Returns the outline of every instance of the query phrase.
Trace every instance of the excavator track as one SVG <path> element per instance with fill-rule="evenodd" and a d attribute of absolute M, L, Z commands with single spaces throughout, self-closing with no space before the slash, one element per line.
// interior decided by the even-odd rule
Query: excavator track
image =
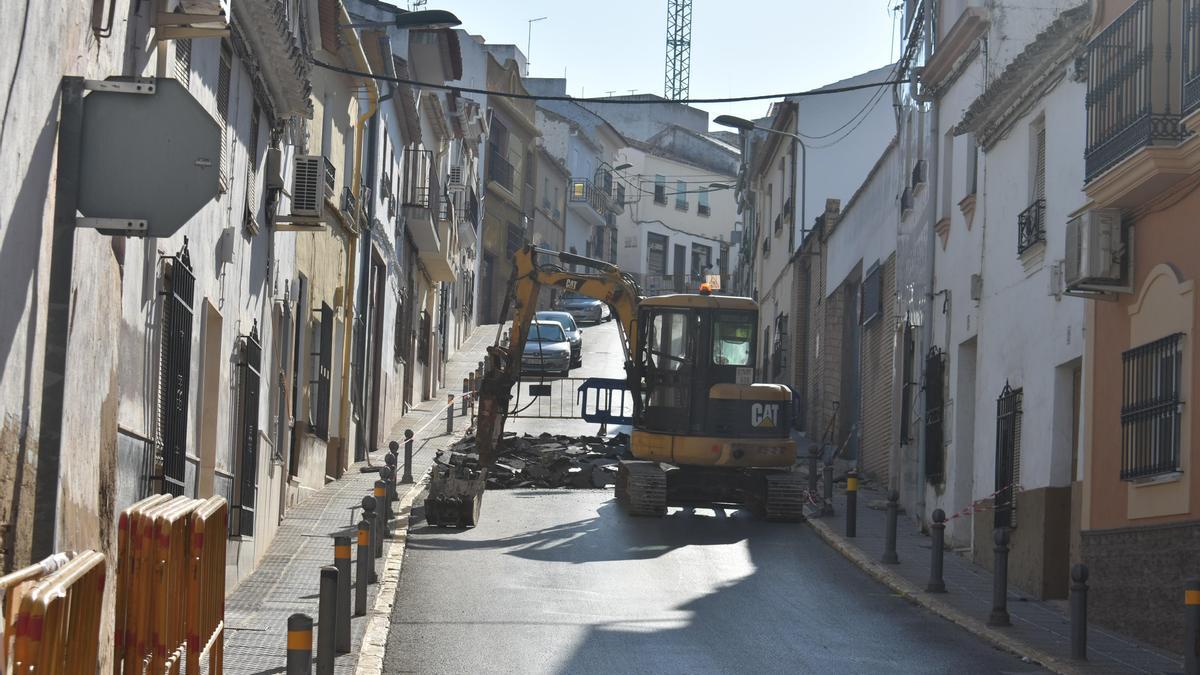
<path fill-rule="evenodd" d="M 795 522 L 804 521 L 804 512 L 806 485 L 800 474 L 796 472 L 769 473 L 765 477 L 765 483 L 763 505 L 763 518 L 772 521 Z"/>
<path fill-rule="evenodd" d="M 615 492 L 617 500 L 631 516 L 661 517 L 666 515 L 667 507 L 667 486 L 666 473 L 656 462 L 644 461 L 623 461 L 618 468 Z"/>

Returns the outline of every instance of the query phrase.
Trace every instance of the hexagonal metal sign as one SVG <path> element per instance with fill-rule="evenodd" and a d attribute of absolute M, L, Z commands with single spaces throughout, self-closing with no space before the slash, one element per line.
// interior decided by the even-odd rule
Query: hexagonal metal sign
<path fill-rule="evenodd" d="M 80 162 L 79 212 L 84 216 L 81 224 L 109 231 L 154 237 L 170 237 L 219 192 L 220 126 L 180 82 L 170 78 L 154 79 L 152 93 L 145 93 L 130 83 L 112 80 L 96 84 L 84 98 Z M 143 87 L 151 81 L 139 80 Z"/>

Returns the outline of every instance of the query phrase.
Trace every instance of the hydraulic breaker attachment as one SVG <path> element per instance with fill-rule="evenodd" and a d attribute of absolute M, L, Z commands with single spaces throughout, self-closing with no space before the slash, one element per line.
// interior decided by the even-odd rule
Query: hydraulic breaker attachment
<path fill-rule="evenodd" d="M 444 464 L 436 463 L 431 473 L 428 494 L 424 503 L 425 517 L 429 525 L 440 527 L 472 527 L 478 523 L 486 478 L 486 471 L 479 468 L 473 461 L 465 460 L 460 463 Z"/>

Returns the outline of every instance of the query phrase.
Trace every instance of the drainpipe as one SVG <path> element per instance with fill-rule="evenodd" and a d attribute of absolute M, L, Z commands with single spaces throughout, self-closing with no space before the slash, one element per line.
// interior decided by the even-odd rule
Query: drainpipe
<path fill-rule="evenodd" d="M 342 348 L 343 352 L 342 379 L 343 404 L 340 411 L 339 430 L 344 456 L 348 457 L 349 449 L 350 401 L 346 393 L 351 391 L 351 356 L 352 352 L 355 287 L 357 282 L 357 237 L 351 237 L 348 242 L 346 300 L 345 315 L 348 329 L 344 331 Z M 366 90 L 368 104 L 366 109 L 355 122 L 354 166 L 351 181 L 351 192 L 356 196 L 356 223 L 363 207 L 361 172 L 363 160 L 363 143 L 366 123 L 377 111 L 380 93 L 375 79 L 365 78 L 363 86 Z M 356 68 L 364 72 L 370 72 L 370 67 L 356 31 L 351 28 L 342 28 L 341 33 L 350 56 Z M 353 23 L 343 4 L 339 3 L 338 23 L 343 25 Z M 339 470 L 345 471 L 339 462 Z"/>

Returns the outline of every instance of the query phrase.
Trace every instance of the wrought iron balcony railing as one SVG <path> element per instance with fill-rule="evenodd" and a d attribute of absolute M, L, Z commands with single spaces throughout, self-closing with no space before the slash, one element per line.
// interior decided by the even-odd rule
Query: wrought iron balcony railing
<path fill-rule="evenodd" d="M 1183 114 L 1186 115 L 1200 108 L 1200 0 L 1182 0 L 1182 46 L 1181 51 Z"/>
<path fill-rule="evenodd" d="M 588 178 L 571 178 L 569 201 L 579 203 L 586 203 L 598 216 L 605 217 L 608 211 L 609 203 L 607 194 L 602 190 L 597 188 Z"/>
<path fill-rule="evenodd" d="M 433 172 L 432 152 L 415 148 L 406 148 L 404 152 L 404 171 L 401 200 L 403 206 L 428 209 L 431 205 L 431 195 L 437 192 L 431 192 L 431 187 L 434 183 Z"/>
<path fill-rule="evenodd" d="M 711 213 L 711 207 L 707 204 L 698 204 L 697 211 L 698 215 L 703 216 L 709 216 Z"/>
<path fill-rule="evenodd" d="M 1087 141 L 1085 153 L 1085 180 L 1090 181 L 1141 148 L 1156 145 L 1174 145 L 1183 139 L 1186 133 L 1180 123 L 1182 70 L 1171 59 L 1179 53 L 1179 35 L 1182 24 L 1181 0 L 1137 0 L 1088 44 Z"/>
<path fill-rule="evenodd" d="M 1018 215 L 1018 254 L 1023 253 L 1035 245 L 1045 241 L 1045 199 L 1039 199 Z"/>
<path fill-rule="evenodd" d="M 335 183 L 336 171 L 332 163 L 328 158 L 329 157 L 322 156 L 324 167 L 324 175 L 323 175 L 326 187 L 326 194 L 331 196 L 335 194 Z"/>

